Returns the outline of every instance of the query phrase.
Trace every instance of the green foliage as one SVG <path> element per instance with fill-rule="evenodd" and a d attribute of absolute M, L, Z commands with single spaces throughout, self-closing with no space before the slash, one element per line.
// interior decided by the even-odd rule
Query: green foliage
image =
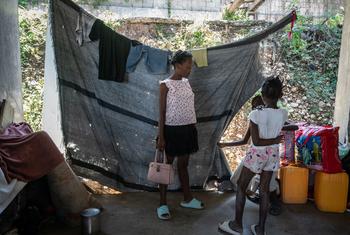
<path fill-rule="evenodd" d="M 122 25 L 121 21 L 116 20 L 112 20 L 109 18 L 104 21 L 104 22 L 107 26 L 116 31 L 118 31 L 118 30 Z"/>
<path fill-rule="evenodd" d="M 20 42 L 20 47 L 22 70 L 22 87 L 23 99 L 24 117 L 25 121 L 29 123 L 35 131 L 40 130 L 41 129 L 42 111 L 43 100 L 42 95 L 43 91 L 44 61 L 45 39 L 46 25 L 47 18 L 42 16 L 34 15 L 24 11 L 20 11 L 19 18 Z"/>
<path fill-rule="evenodd" d="M 225 8 L 223 14 L 222 13 L 222 18 L 223 20 L 236 21 L 248 21 L 249 19 L 248 15 L 247 14 L 247 10 L 245 9 L 238 9 L 233 12 L 230 12 L 229 9 Z"/>
<path fill-rule="evenodd" d="M 290 84 L 296 87 L 300 87 L 309 103 L 308 112 L 314 114 L 318 118 L 322 116 L 324 119 L 331 120 L 333 111 L 332 108 L 320 107 L 319 103 L 330 104 L 334 102 L 335 93 L 337 78 L 338 63 L 341 40 L 341 29 L 339 26 L 344 18 L 340 15 L 335 15 L 327 20 L 319 23 L 311 23 L 311 19 L 299 16 L 298 20 L 293 31 L 293 36 L 290 41 L 285 32 L 281 40 L 282 46 L 282 57 L 287 68 L 287 72 L 291 75 Z"/>
<path fill-rule="evenodd" d="M 46 3 L 49 1 L 47 0 L 18 0 L 18 5 L 22 7 L 27 7 L 31 5 L 31 6 L 36 5 L 38 5 L 40 3 Z"/>
<path fill-rule="evenodd" d="M 19 0 L 18 3 L 19 6 L 26 7 L 28 4 L 28 0 Z"/>
<path fill-rule="evenodd" d="M 183 49 L 183 50 L 195 48 L 206 47 L 213 46 L 218 44 L 222 41 L 219 33 L 210 30 L 209 26 L 202 25 L 200 26 L 193 26 L 181 27 L 179 31 L 175 32 L 168 32 L 166 28 L 165 28 L 160 25 L 156 28 L 157 32 L 157 38 L 159 41 L 159 47 L 167 49 L 174 50 Z"/>
<path fill-rule="evenodd" d="M 292 10 L 293 9 L 297 9 L 298 5 L 300 4 L 300 0 L 294 0 L 290 1 L 287 7 L 287 9 Z"/>
<path fill-rule="evenodd" d="M 325 24 L 331 28 L 332 28 L 338 27 L 343 24 L 344 18 L 344 14 L 342 13 L 337 13 L 336 15 L 332 16 L 331 16 L 328 18 L 327 19 L 325 23 L 327 23 Z"/>

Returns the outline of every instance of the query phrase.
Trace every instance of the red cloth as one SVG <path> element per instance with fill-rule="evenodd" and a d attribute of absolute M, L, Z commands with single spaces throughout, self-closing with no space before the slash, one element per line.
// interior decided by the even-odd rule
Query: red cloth
<path fill-rule="evenodd" d="M 33 132 L 29 125 L 25 123 L 14 124 L 9 125 L 0 135 L 0 166 L 8 182 L 9 182 L 14 178 L 26 182 L 32 181 L 40 178 L 47 174 L 52 170 L 60 163 L 64 160 L 62 153 L 59 150 L 47 133 L 43 131 L 37 132 Z"/>
<path fill-rule="evenodd" d="M 288 39 L 290 40 L 292 39 L 292 35 L 293 31 L 292 32 L 294 25 L 294 24 L 297 19 L 296 11 L 294 9 L 292 12 L 293 15 L 292 16 L 290 31 L 288 33 Z"/>

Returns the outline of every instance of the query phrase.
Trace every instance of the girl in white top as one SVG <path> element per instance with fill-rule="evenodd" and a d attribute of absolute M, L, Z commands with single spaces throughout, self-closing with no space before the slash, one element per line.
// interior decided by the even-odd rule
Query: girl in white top
<path fill-rule="evenodd" d="M 252 234 L 265 235 L 265 223 L 268 211 L 269 197 L 269 185 L 273 172 L 279 170 L 279 143 L 281 139 L 280 133 L 282 128 L 287 120 L 288 114 L 286 110 L 277 108 L 277 102 L 282 96 L 282 83 L 277 76 L 276 78 L 271 78 L 264 82 L 262 89 L 262 96 L 265 106 L 264 108 L 253 110 L 249 115 L 249 128 L 252 139 L 252 143 L 248 150 L 244 160 L 244 165 L 238 183 L 238 188 L 236 198 L 235 220 L 231 221 L 230 220 L 219 224 L 219 229 L 230 234 L 242 234 L 243 230 L 242 220 L 245 203 L 247 186 L 255 174 L 260 174 L 260 203 L 259 224 L 251 226 Z"/>
<path fill-rule="evenodd" d="M 165 150 L 168 165 L 172 163 L 177 156 L 177 168 L 181 185 L 184 195 L 184 200 L 179 204 L 183 207 L 194 209 L 203 209 L 203 203 L 193 197 L 190 190 L 188 170 L 189 155 L 198 151 L 198 144 L 197 131 L 195 125 L 196 121 L 196 117 L 194 105 L 194 94 L 187 78 L 191 72 L 192 66 L 192 55 L 188 52 L 179 50 L 175 53 L 172 60 L 172 64 L 174 67 L 174 74 L 170 77 L 160 82 L 159 127 L 159 132 L 157 144 L 157 148 L 162 151 Z M 167 185 L 159 185 L 160 193 L 160 205 L 157 209 L 157 214 L 159 219 L 166 220 L 171 218 L 170 212 L 167 203 L 166 197 Z"/>

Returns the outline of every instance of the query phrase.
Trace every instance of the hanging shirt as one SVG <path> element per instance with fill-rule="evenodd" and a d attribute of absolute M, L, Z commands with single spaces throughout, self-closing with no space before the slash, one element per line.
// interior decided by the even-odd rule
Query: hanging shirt
<path fill-rule="evenodd" d="M 130 48 L 131 40 L 122 35 L 117 33 L 105 25 L 101 20 L 97 19 L 93 25 L 90 32 L 89 36 L 92 41 L 99 40 L 99 69 L 98 78 L 104 80 L 109 80 L 119 82 L 123 82 L 125 74 L 126 67 L 126 63 Z"/>
<path fill-rule="evenodd" d="M 189 82 L 187 78 L 182 78 L 182 80 L 174 80 L 169 78 L 159 83 L 164 83 L 168 89 L 166 107 L 166 112 L 165 125 L 173 126 L 186 125 L 197 123 L 194 105 L 194 94 L 191 87 Z"/>
<path fill-rule="evenodd" d="M 171 56 L 171 52 L 169 51 L 159 49 L 151 47 L 141 44 L 134 46 L 131 47 L 128 57 L 127 62 L 126 68 L 127 66 L 127 71 L 128 73 L 133 72 L 136 68 L 142 57 L 145 57 L 145 64 L 147 69 L 150 74 L 164 74 L 169 72 L 169 61 Z"/>

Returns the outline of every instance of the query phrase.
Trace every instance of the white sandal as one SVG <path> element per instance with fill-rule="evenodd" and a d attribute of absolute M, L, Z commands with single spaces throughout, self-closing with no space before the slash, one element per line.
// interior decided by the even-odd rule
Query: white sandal
<path fill-rule="evenodd" d="M 256 230 L 255 231 L 257 224 L 253 224 L 252 226 L 251 224 L 251 230 L 253 234 L 253 235 L 257 235 Z M 264 232 L 264 235 L 266 235 L 266 232 Z"/>
<path fill-rule="evenodd" d="M 220 223 L 218 227 L 220 231 L 224 232 L 228 234 L 236 235 L 240 235 L 243 233 L 236 231 L 232 230 L 229 225 L 229 222 L 231 221 L 225 221 L 222 223 Z"/>

